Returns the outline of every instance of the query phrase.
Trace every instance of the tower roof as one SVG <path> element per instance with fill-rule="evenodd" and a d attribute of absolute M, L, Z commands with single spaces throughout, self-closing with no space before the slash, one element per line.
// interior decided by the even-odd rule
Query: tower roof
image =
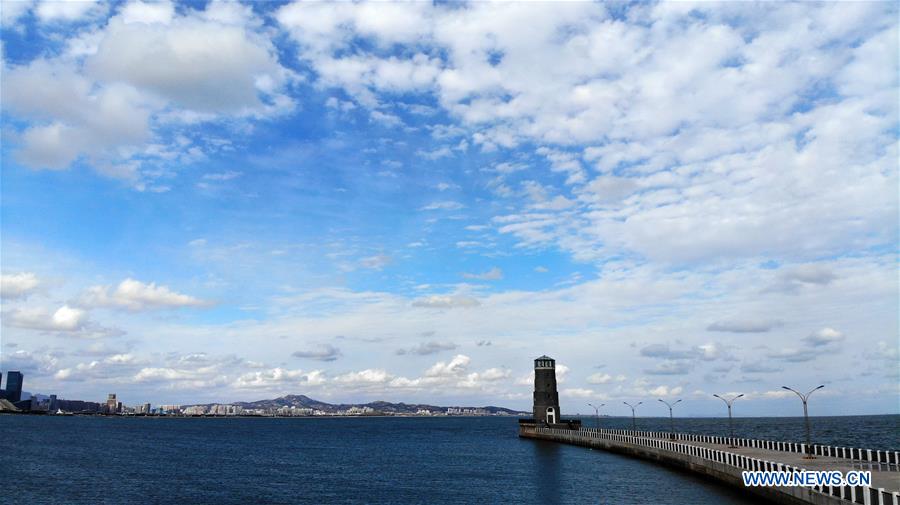
<path fill-rule="evenodd" d="M 538 358 L 535 359 L 538 360 L 547 360 L 556 361 L 546 355 L 543 355 Z"/>

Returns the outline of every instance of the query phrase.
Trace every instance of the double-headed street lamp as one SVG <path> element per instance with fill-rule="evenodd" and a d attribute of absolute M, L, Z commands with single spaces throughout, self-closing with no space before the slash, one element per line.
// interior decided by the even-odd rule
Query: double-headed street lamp
<path fill-rule="evenodd" d="M 793 389 L 783 385 L 782 388 L 793 392 L 801 398 L 803 406 L 805 423 L 806 439 L 806 455 L 803 459 L 815 459 L 812 453 L 811 441 L 810 426 L 808 415 L 808 400 L 811 394 L 819 389 L 824 388 L 824 384 L 819 386 L 811 390 L 807 393 L 805 395 Z"/>
<path fill-rule="evenodd" d="M 683 400 L 679 399 L 672 403 L 667 402 L 659 398 L 658 401 L 662 402 L 669 408 L 670 416 L 671 438 L 675 439 L 674 419 L 673 416 L 673 406 L 682 401 Z"/>
<path fill-rule="evenodd" d="M 599 407 L 602 407 L 606 405 L 601 403 L 601 404 L 597 406 L 594 405 L 590 403 L 587 404 L 593 408 L 594 408 L 595 412 L 595 414 L 596 426 L 598 430 L 600 428 L 599 415 Z"/>
<path fill-rule="evenodd" d="M 627 402 L 622 401 L 624 402 L 623 403 L 630 407 L 632 411 L 632 424 L 633 430 L 636 430 L 635 412 L 635 408 L 643 403 L 641 402 L 636 403 L 638 404 L 632 405 Z"/>
<path fill-rule="evenodd" d="M 729 448 L 736 448 L 733 442 L 734 438 L 733 426 L 732 415 L 732 405 L 735 400 L 745 395 L 739 394 L 729 399 L 724 398 L 714 393 L 713 396 L 720 399 L 726 403 L 728 409 L 730 438 L 729 441 Z"/>

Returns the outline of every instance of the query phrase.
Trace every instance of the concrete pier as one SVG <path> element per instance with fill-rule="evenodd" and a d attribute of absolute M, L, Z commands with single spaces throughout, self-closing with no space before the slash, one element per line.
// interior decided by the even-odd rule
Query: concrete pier
<path fill-rule="evenodd" d="M 695 473 L 739 488 L 772 502 L 793 505 L 805 504 L 834 505 L 853 503 L 865 505 L 900 505 L 900 455 L 896 452 L 822 446 L 814 446 L 812 451 L 817 459 L 803 459 L 806 449 L 803 444 L 749 439 L 741 439 L 678 433 L 672 438 L 671 433 L 581 428 L 542 427 L 537 423 L 522 421 L 519 427 L 519 437 L 579 445 L 642 458 Z M 867 470 L 872 472 L 872 486 L 764 487 L 745 487 L 741 472 L 750 470 L 792 471 L 809 470 Z"/>

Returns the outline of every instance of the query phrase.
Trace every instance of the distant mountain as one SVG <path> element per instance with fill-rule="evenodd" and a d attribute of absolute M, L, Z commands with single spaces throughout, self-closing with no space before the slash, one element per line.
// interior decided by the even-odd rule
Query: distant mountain
<path fill-rule="evenodd" d="M 348 410 L 353 407 L 369 407 L 378 412 L 389 414 L 414 414 L 421 410 L 429 410 L 436 413 L 446 411 L 448 407 L 423 404 L 394 403 L 383 401 L 378 401 L 361 404 L 332 404 L 316 400 L 303 395 L 287 395 L 279 398 L 247 402 L 234 402 L 229 404 L 240 406 L 246 409 L 274 409 L 285 407 L 309 408 L 331 413 Z M 494 406 L 477 407 L 453 406 L 453 408 L 472 409 L 478 408 L 492 414 L 518 415 L 520 411 Z"/>

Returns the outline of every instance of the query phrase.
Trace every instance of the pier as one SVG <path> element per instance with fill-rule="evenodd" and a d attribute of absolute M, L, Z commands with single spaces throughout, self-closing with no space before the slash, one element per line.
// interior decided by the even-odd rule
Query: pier
<path fill-rule="evenodd" d="M 860 504 L 865 505 L 900 505 L 900 452 L 804 444 L 791 442 L 737 438 L 682 433 L 592 428 L 583 428 L 580 419 L 564 420 L 559 404 L 554 360 L 546 355 L 534 360 L 534 402 L 532 419 L 519 419 L 519 437 L 584 446 L 645 459 L 686 471 L 739 488 L 748 493 L 771 502 L 789 505 L 815 504 L 822 505 Z M 767 486 L 746 486 L 742 472 L 785 472 L 793 476 L 797 472 L 870 472 L 871 478 L 865 485 Z"/>
<path fill-rule="evenodd" d="M 578 445 L 641 458 L 694 473 L 739 488 L 775 503 L 794 505 L 802 504 L 835 505 L 852 503 L 866 505 L 900 505 L 900 452 L 887 451 L 814 445 L 811 450 L 816 459 L 805 459 L 806 444 L 679 433 L 602 429 L 559 426 L 545 426 L 530 420 L 520 420 L 519 437 Z M 742 471 L 767 471 L 837 470 L 843 472 L 854 470 L 866 470 L 872 473 L 871 486 L 761 487 L 744 486 Z"/>

